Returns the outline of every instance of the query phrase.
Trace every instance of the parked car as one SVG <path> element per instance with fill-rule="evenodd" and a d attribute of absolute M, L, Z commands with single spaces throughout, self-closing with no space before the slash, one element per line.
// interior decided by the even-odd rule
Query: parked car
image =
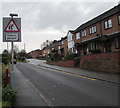
<path fill-rule="evenodd" d="M 13 59 L 13 64 L 17 64 L 17 63 L 16 59 Z M 11 59 L 11 63 L 12 65 L 12 61 Z"/>

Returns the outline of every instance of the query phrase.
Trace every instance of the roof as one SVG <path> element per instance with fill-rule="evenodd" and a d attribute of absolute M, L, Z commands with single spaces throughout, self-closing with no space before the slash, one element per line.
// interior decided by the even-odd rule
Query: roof
<path fill-rule="evenodd" d="M 73 33 L 75 33 L 87 27 L 100 21 L 105 19 L 106 18 L 111 16 L 119 12 L 120 12 L 120 4 L 118 4 L 118 5 L 107 11 L 100 15 L 85 23 L 80 26 L 75 30 L 74 31 Z"/>
<path fill-rule="evenodd" d="M 37 50 L 33 50 L 27 53 L 27 54 L 37 51 L 42 51 L 39 49 L 35 49 Z"/>
<path fill-rule="evenodd" d="M 63 40 L 67 39 L 67 36 L 63 37 L 60 39 Z"/>

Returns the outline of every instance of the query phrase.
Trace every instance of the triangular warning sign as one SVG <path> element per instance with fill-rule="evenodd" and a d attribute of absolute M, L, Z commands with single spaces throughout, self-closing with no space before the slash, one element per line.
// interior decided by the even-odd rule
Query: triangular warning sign
<path fill-rule="evenodd" d="M 15 22 L 13 19 L 11 19 L 8 24 L 4 30 L 4 32 L 20 32 L 20 31 Z"/>

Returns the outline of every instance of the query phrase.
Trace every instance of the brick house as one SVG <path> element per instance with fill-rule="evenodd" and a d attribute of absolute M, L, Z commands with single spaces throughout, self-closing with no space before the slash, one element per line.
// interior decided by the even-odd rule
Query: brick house
<path fill-rule="evenodd" d="M 44 57 L 48 56 L 48 55 L 51 51 L 51 47 L 49 46 L 47 46 L 43 48 L 42 51 L 42 56 Z"/>
<path fill-rule="evenodd" d="M 47 46 L 42 49 L 42 56 L 48 56 L 48 54 L 52 52 L 54 50 L 58 51 L 58 53 L 60 53 L 61 45 L 61 39 L 60 41 L 54 40 L 51 44 Z"/>
<path fill-rule="evenodd" d="M 74 36 L 72 40 L 74 39 L 74 48 L 72 45 L 72 49 L 76 49 L 78 54 L 83 55 L 90 54 L 92 53 L 103 52 L 120 51 L 120 4 L 111 9 L 98 16 L 82 25 L 77 28 L 76 30 L 72 31 L 72 34 L 70 35 Z M 69 40 L 68 42 L 68 48 L 69 46 Z"/>
<path fill-rule="evenodd" d="M 68 50 L 68 49 L 67 36 L 63 37 L 65 38 L 61 38 L 62 43 L 61 47 L 62 46 L 63 55 L 65 56 L 67 54 Z"/>
<path fill-rule="evenodd" d="M 50 45 L 43 48 L 42 51 L 42 56 L 48 56 L 48 54 L 52 52 L 54 50 L 58 51 L 58 52 L 61 56 L 65 56 L 68 50 L 67 36 L 64 37 L 60 39 L 62 40 L 54 40 Z"/>
<path fill-rule="evenodd" d="M 33 58 L 41 57 L 42 55 L 42 50 L 38 49 L 33 51 L 32 51 L 27 54 L 29 56 Z"/>

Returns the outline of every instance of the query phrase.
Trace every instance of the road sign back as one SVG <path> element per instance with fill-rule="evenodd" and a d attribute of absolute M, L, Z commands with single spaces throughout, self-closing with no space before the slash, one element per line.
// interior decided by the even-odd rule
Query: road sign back
<path fill-rule="evenodd" d="M 4 32 L 20 32 L 20 31 L 15 22 L 13 19 L 11 19 L 5 29 Z"/>

